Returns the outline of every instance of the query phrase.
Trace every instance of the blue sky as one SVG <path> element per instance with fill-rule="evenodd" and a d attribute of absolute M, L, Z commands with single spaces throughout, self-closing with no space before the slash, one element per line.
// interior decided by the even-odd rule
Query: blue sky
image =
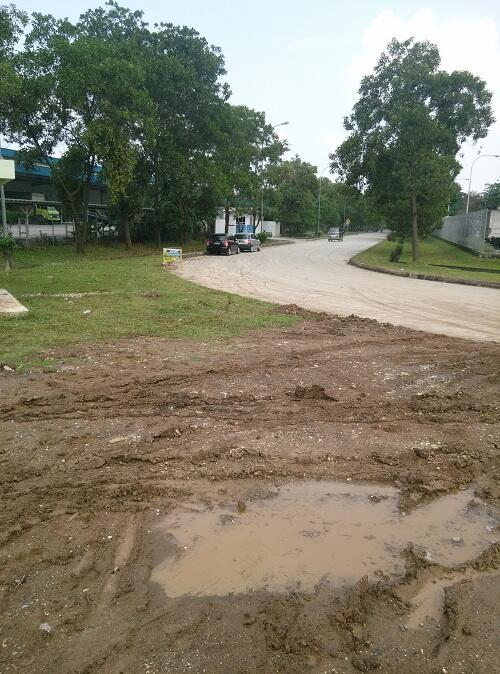
<path fill-rule="evenodd" d="M 392 37 L 405 38 L 412 35 L 438 43 L 445 69 L 469 69 L 484 78 L 493 92 L 496 118 L 500 120 L 500 2 L 493 0 L 436 0 L 432 2 L 363 0 L 355 2 L 338 2 L 334 0 L 255 0 L 251 1 L 231 0 L 121 0 L 121 4 L 134 9 L 142 9 L 150 23 L 164 21 L 192 26 L 214 44 L 221 48 L 226 60 L 227 78 L 233 92 L 232 101 L 264 111 L 272 124 L 289 121 L 289 125 L 280 129 L 281 135 L 289 140 L 292 151 L 321 169 L 328 165 L 328 154 L 345 137 L 341 120 L 352 108 L 361 76 L 371 71 L 381 51 Z M 40 11 L 74 19 L 84 10 L 104 3 L 92 0 L 52 1 L 14 0 L 17 6 L 28 11 Z M 500 180 L 500 159 L 483 158 L 475 164 L 472 189 L 481 188 L 484 183 Z M 496 123 L 486 140 L 479 143 L 482 153 L 500 154 L 500 123 Z M 459 181 L 466 185 L 471 163 L 480 149 L 465 146 L 462 161 L 464 168 Z"/>

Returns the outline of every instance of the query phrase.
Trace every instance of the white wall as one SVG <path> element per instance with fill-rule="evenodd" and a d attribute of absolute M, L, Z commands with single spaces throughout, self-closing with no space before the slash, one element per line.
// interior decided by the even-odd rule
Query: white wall
<path fill-rule="evenodd" d="M 273 221 L 264 221 L 263 225 L 263 231 L 269 233 L 272 238 L 277 238 L 281 236 L 280 231 L 280 223 Z M 258 232 L 262 231 L 260 224 L 256 231 Z"/>
<path fill-rule="evenodd" d="M 500 210 L 490 210 L 489 230 L 488 235 L 490 237 L 500 237 Z"/>
<path fill-rule="evenodd" d="M 215 233 L 225 233 L 225 217 L 217 217 L 215 221 Z M 229 227 L 228 235 L 229 234 L 235 235 L 236 231 L 236 227 L 234 217 L 230 216 Z"/>
<path fill-rule="evenodd" d="M 264 221 L 263 229 L 260 224 L 257 226 L 256 233 L 263 231 L 268 232 L 272 238 L 280 237 L 280 223 L 273 221 Z M 225 233 L 225 219 L 223 211 L 216 217 L 215 224 L 215 233 Z M 233 213 L 231 211 L 229 221 L 229 229 L 228 233 L 234 235 L 236 232 L 236 220 Z M 250 213 L 245 213 L 241 216 L 245 216 L 245 223 L 247 224 L 252 222 L 252 217 Z"/>

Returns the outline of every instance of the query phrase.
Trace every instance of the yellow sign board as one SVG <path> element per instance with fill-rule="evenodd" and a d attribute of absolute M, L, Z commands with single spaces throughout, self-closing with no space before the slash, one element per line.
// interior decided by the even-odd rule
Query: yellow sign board
<path fill-rule="evenodd" d="M 182 262 L 182 248 L 163 248 L 163 255 L 162 266 L 166 267 L 171 264 L 178 263 Z"/>

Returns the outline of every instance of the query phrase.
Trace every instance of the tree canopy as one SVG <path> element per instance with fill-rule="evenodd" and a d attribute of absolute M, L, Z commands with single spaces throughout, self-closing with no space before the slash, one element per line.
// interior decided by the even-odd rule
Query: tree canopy
<path fill-rule="evenodd" d="M 490 209 L 500 209 L 500 182 L 494 182 L 496 183 L 487 184 L 484 191 L 483 195 L 484 199 L 484 207 Z"/>
<path fill-rule="evenodd" d="M 105 179 L 111 210 L 118 216 L 126 242 L 130 245 L 130 224 L 144 205 L 153 207 L 152 224 L 158 244 L 166 233 L 183 241 L 209 222 L 222 203 L 232 206 L 240 193 L 256 200 L 263 167 L 280 158 L 285 149 L 262 113 L 229 103 L 230 89 L 225 81 L 224 59 L 219 49 L 208 44 L 194 29 L 166 23 L 149 27 L 140 11 L 131 11 L 111 0 L 103 7 L 87 10 L 75 23 L 37 12 L 29 16 L 12 5 L 0 6 L 0 133 L 21 148 L 20 157 L 27 165 L 39 162 L 50 163 L 64 208 L 75 222 L 76 244 L 82 252 L 87 239 L 89 191 L 94 181 Z M 62 152 L 57 163 L 51 157 Z"/>
<path fill-rule="evenodd" d="M 492 122 L 491 95 L 483 81 L 468 71 L 446 72 L 440 69 L 440 57 L 436 45 L 409 39 L 403 42 L 392 40 L 380 58 L 372 74 L 363 78 L 359 91 L 359 99 L 343 124 L 350 135 L 331 156 L 331 168 L 350 184 L 367 193 L 384 216 L 388 226 L 403 235 L 411 232 L 413 259 L 418 259 L 418 237 L 430 231 L 447 211 L 451 185 L 460 167 L 455 155 L 466 138 L 475 141 L 485 136 Z"/>

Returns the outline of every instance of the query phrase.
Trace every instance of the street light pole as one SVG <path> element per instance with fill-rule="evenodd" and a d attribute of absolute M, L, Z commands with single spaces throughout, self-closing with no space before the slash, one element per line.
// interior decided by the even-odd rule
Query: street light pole
<path fill-rule="evenodd" d="M 263 221 L 264 213 L 264 178 L 262 174 L 261 187 L 261 197 L 260 212 L 260 216 L 261 232 L 263 232 L 263 225 L 264 219 Z M 290 121 L 284 121 L 284 122 L 274 125 L 271 127 L 273 130 L 281 126 L 288 125 Z M 263 143 L 261 149 L 263 153 Z"/>
<path fill-rule="evenodd" d="M 321 171 L 319 175 L 319 179 L 318 200 L 318 208 L 317 227 L 316 236 L 319 237 L 320 224 L 321 204 L 321 185 L 322 187 L 321 179 L 322 175 L 329 167 L 329 165 L 326 165 Z"/>
<path fill-rule="evenodd" d="M 0 184 L 0 191 L 1 213 L 1 221 L 2 225 L 1 227 L 0 236 L 5 236 L 7 233 L 7 227 L 6 208 L 4 186 L 2 181 Z M 0 161 L 3 161 L 2 153 L 1 148 L 1 141 L 0 143 Z"/>
<path fill-rule="evenodd" d="M 468 191 L 467 197 L 466 210 L 466 220 L 468 217 L 471 187 L 472 175 L 473 167 L 477 160 L 481 158 L 488 157 L 500 158 L 500 155 L 496 154 L 483 154 L 476 157 L 472 163 L 470 171 Z"/>

